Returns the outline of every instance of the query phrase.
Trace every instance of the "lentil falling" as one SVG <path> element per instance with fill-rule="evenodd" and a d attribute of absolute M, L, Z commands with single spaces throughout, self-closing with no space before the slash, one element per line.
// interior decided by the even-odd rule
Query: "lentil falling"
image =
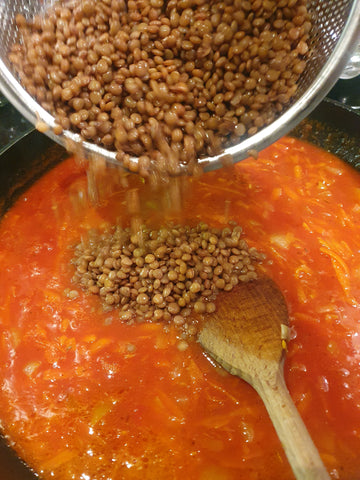
<path fill-rule="evenodd" d="M 36 16 L 30 20 L 19 14 L 16 19 L 19 32 L 18 42 L 13 45 L 9 57 L 25 88 L 57 120 L 56 134 L 68 128 L 80 134 L 82 138 L 116 151 L 118 160 L 126 167 L 145 176 L 155 169 L 176 175 L 184 165 L 191 174 L 199 157 L 221 153 L 223 148 L 257 131 L 274 120 L 296 93 L 298 80 L 305 69 L 311 23 L 305 0 L 170 0 L 166 2 L 162 0 L 63 0 L 47 10 L 44 17 Z M 138 162 L 131 161 L 131 155 L 139 158 Z"/>

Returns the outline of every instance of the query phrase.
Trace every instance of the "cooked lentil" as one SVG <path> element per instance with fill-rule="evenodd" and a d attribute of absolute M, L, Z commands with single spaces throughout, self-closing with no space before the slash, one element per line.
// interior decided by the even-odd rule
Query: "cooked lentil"
<path fill-rule="evenodd" d="M 198 314 L 214 312 L 216 307 L 214 301 L 220 291 L 230 291 L 239 281 L 248 281 L 257 277 L 254 264 L 264 258 L 255 248 L 249 248 L 242 236 L 242 228 L 236 224 L 222 229 L 210 228 L 205 222 L 193 227 L 170 224 L 158 230 L 150 230 L 144 227 L 138 234 L 132 234 L 130 229 L 123 229 L 117 226 L 111 231 L 100 234 L 93 233 L 88 240 L 76 246 L 73 261 L 76 270 L 72 280 L 91 293 L 99 295 L 105 307 L 119 307 L 121 320 L 128 322 L 151 320 L 171 321 L 182 330 L 184 334 L 191 336 L 196 334 L 196 328 L 185 320 L 193 310 Z"/>
<path fill-rule="evenodd" d="M 299 77 L 304 70 L 311 24 L 305 0 L 161 0 L 65 0 L 48 9 L 44 18 L 37 16 L 29 20 L 18 14 L 16 19 L 19 30 L 19 42 L 13 46 L 9 55 L 23 85 L 56 118 L 58 134 L 64 129 L 72 129 L 85 139 L 118 151 L 117 157 L 125 166 L 146 176 L 154 165 L 161 170 L 176 174 L 180 164 L 186 164 L 191 173 L 199 156 L 216 154 L 245 135 L 251 135 L 274 120 L 295 94 Z M 130 156 L 139 156 L 139 163 L 131 162 Z"/>

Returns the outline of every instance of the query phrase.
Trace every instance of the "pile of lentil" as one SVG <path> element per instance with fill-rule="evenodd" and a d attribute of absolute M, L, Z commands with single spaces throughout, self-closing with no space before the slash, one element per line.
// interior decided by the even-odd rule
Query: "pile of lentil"
<path fill-rule="evenodd" d="M 68 128 L 80 134 L 84 139 L 117 151 L 119 160 L 127 167 L 146 176 L 154 165 L 163 172 L 177 173 L 181 164 L 191 170 L 198 157 L 220 153 L 224 147 L 247 135 L 251 135 L 274 120 L 295 94 L 298 80 L 305 68 L 311 22 L 305 0 L 144 0 L 64 0 L 47 11 L 44 18 L 37 16 L 29 20 L 18 14 L 19 41 L 12 48 L 9 56 L 24 86 L 44 108 L 54 115 L 59 126 L 56 133 Z M 137 156 L 140 162 L 134 162 L 130 156 Z"/>
<path fill-rule="evenodd" d="M 210 228 L 206 223 L 201 223 L 194 227 L 174 225 L 168 225 L 158 230 L 151 230 L 144 228 L 136 234 L 131 234 L 130 229 L 115 228 L 102 234 L 93 233 L 88 240 L 76 246 L 73 261 L 76 270 L 72 280 L 92 294 L 99 295 L 106 307 L 119 307 L 120 317 L 125 322 L 142 321 L 171 321 L 188 333 L 195 334 L 194 325 L 190 329 L 186 319 L 193 310 L 198 313 L 210 313 L 216 310 L 214 299 L 220 291 L 229 291 L 241 281 L 245 282 L 257 277 L 254 264 L 265 257 L 254 248 L 249 248 L 242 236 L 242 228 L 234 224 L 222 229 Z"/>

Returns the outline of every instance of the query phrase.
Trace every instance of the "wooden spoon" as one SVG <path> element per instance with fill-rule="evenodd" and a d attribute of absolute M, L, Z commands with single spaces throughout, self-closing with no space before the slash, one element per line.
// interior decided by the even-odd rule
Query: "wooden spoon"
<path fill-rule="evenodd" d="M 283 368 L 285 352 L 284 341 L 281 337 L 282 325 L 288 325 L 288 313 L 284 297 L 275 283 L 268 276 L 256 280 L 238 285 L 233 291 L 226 293 L 217 305 L 217 311 L 206 316 L 199 335 L 199 341 L 208 353 L 229 372 L 240 377 L 253 386 L 263 400 L 293 471 L 297 480 L 329 480 L 330 477 L 310 436 L 291 398 L 284 381 Z"/>

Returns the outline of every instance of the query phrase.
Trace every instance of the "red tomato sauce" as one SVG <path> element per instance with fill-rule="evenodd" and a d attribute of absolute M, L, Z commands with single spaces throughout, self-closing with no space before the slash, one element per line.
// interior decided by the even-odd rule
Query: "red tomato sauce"
<path fill-rule="evenodd" d="M 165 331 L 162 324 L 150 323 L 126 325 L 119 322 L 117 310 L 104 311 L 97 298 L 78 289 L 79 297 L 71 299 L 66 294 L 67 289 L 77 289 L 71 282 L 73 248 L 91 227 L 102 229 L 121 220 L 126 225 L 125 190 L 111 193 L 98 207 L 73 202 L 76 191 L 86 188 L 86 171 L 70 158 L 48 173 L 23 195 L 5 216 L 0 226 L 0 416 L 2 429 L 20 456 L 45 479 L 77 480 L 180 479 L 212 480 L 293 479 L 292 472 L 262 402 L 250 386 L 213 365 L 194 341 L 186 351 L 178 351 L 176 330 Z M 231 168 L 220 170 L 186 182 L 183 219 L 194 223 L 204 221 L 216 227 L 234 219 L 243 227 L 247 242 L 268 256 L 261 267 L 279 284 L 288 303 L 292 333 L 285 364 L 285 377 L 291 395 L 333 479 L 359 480 L 360 471 L 360 175 L 333 156 L 298 140 L 284 138 L 261 153 L 258 160 L 248 159 Z M 149 200 L 148 221 L 159 221 L 159 214 Z M 141 181 L 136 177 L 129 182 L 138 188 Z"/>

